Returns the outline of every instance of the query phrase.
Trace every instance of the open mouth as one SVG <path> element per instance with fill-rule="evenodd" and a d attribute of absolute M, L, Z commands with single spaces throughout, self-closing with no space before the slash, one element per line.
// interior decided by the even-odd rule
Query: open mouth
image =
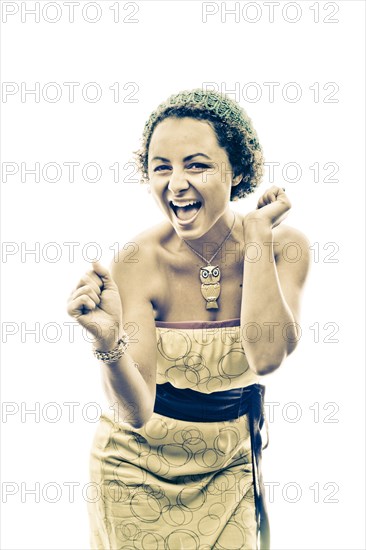
<path fill-rule="evenodd" d="M 170 206 L 174 212 L 175 216 L 181 221 L 187 223 L 193 221 L 198 213 L 202 205 L 203 204 L 199 201 L 192 202 L 184 206 L 178 206 L 171 201 L 168 202 Z"/>

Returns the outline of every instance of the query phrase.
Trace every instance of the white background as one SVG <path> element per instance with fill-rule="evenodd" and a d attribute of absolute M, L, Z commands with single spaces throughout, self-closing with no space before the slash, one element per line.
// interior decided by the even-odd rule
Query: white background
<path fill-rule="evenodd" d="M 76 327 L 73 342 L 67 327 L 66 300 L 96 252 L 88 243 L 96 242 L 102 251 L 101 262 L 108 267 L 113 257 L 113 244 L 130 242 L 137 233 L 163 219 L 145 186 L 125 180 L 130 172 L 123 168 L 138 145 L 144 122 L 154 108 L 171 93 L 212 82 L 222 92 L 235 90 L 257 129 L 267 162 L 280 162 L 271 183 L 268 168 L 258 192 L 232 206 L 242 212 L 253 210 L 260 195 L 273 183 L 285 187 L 293 206 L 286 223 L 303 231 L 312 243 L 312 266 L 304 293 L 301 322 L 303 334 L 297 349 L 277 372 L 265 379 L 267 406 L 273 407 L 269 446 L 263 453 L 264 481 L 275 483 L 273 500 L 268 493 L 273 549 L 365 549 L 364 526 L 364 263 L 364 30 L 365 4 L 361 1 L 278 3 L 271 23 L 268 6 L 260 2 L 237 2 L 239 14 L 225 17 L 221 3 L 146 1 L 120 5 L 120 21 L 113 22 L 112 2 L 98 2 L 100 19 L 92 5 L 81 15 L 86 2 L 81 0 L 71 24 L 67 7 L 59 1 L 40 14 L 40 21 L 23 11 L 34 7 L 34 2 L 2 2 L 2 82 L 13 82 L 15 93 L 2 98 L 2 162 L 13 162 L 20 170 L 2 183 L 2 241 L 8 254 L 2 255 L 2 456 L 3 522 L 1 547 L 5 549 L 87 549 L 89 532 L 84 487 L 88 482 L 89 449 L 96 427 L 98 408 L 106 406 L 97 363 L 80 329 Z M 63 168 L 61 180 L 54 182 L 28 174 L 21 182 L 20 164 L 30 167 L 55 162 Z M 88 162 L 98 163 L 103 173 L 98 182 L 89 183 L 80 170 Z M 81 91 L 90 82 L 97 82 L 103 94 L 97 103 L 83 98 Z M 38 103 L 31 94 L 21 98 L 21 87 L 32 88 L 39 82 L 41 93 Z M 74 182 L 69 182 L 65 162 L 79 162 Z M 63 93 L 59 101 L 51 102 L 55 90 L 44 86 L 55 81 Z M 301 166 L 301 177 L 294 181 L 296 173 L 282 168 L 289 162 Z M 71 102 L 64 82 L 80 83 Z M 121 180 L 115 184 L 110 166 L 120 162 Z M 120 101 L 114 102 L 110 86 L 120 83 Z M 325 181 L 333 170 L 325 163 L 336 163 L 335 181 Z M 40 337 L 25 333 L 39 322 Z M 66 242 L 78 243 L 73 260 Z M 295 88 L 286 84 L 295 83 L 302 96 L 293 102 Z M 67 483 L 78 483 L 72 500 Z M 73 423 L 67 401 L 76 404 Z M 273 102 L 269 96 L 269 82 L 275 82 Z M 310 167 L 319 163 L 319 182 Z M 202 22 L 204 10 L 218 11 Z M 27 492 L 39 484 L 39 498 Z M 39 406 L 39 416 L 23 413 Z M 40 255 L 23 253 L 38 246 Z M 125 100 L 135 88 L 134 103 Z M 5 11 L 18 11 L 5 20 Z M 52 262 L 57 250 L 61 258 Z M 57 411 L 61 418 L 52 423 Z"/>

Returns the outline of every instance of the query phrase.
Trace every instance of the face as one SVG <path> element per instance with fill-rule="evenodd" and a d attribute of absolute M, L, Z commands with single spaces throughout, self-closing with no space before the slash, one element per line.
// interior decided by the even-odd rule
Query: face
<path fill-rule="evenodd" d="M 152 195 L 179 235 L 186 239 L 196 239 L 208 233 L 213 226 L 221 223 L 223 229 L 230 224 L 230 211 L 228 207 L 230 198 L 231 186 L 239 184 L 241 177 L 233 178 L 232 169 L 226 151 L 218 145 L 217 138 L 212 126 L 206 121 L 185 117 L 187 118 L 166 118 L 154 130 L 150 143 L 148 155 L 148 173 Z"/>

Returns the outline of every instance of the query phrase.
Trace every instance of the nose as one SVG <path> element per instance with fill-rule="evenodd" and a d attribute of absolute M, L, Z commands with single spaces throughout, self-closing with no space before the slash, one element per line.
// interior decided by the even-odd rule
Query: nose
<path fill-rule="evenodd" d="M 185 176 L 184 172 L 176 170 L 173 170 L 173 171 L 169 180 L 168 188 L 174 196 L 185 190 L 189 188 L 190 185 Z"/>

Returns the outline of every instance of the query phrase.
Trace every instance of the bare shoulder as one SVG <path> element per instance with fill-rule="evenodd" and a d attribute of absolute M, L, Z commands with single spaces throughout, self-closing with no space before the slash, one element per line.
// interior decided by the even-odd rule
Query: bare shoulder
<path fill-rule="evenodd" d="M 158 246 L 160 241 L 164 223 L 161 223 L 153 226 L 141 232 L 133 237 L 127 242 L 123 242 L 119 244 L 118 254 L 116 254 L 116 263 L 139 264 L 142 260 L 147 261 L 148 259 L 152 260 L 157 251 Z"/>
<path fill-rule="evenodd" d="M 139 287 L 140 292 L 149 291 L 154 285 L 154 276 L 158 264 L 159 252 L 161 245 L 169 230 L 169 224 L 162 222 L 151 227 L 141 232 L 132 238 L 127 242 L 120 243 L 111 263 L 111 274 L 116 283 L 123 283 L 124 289 L 136 287 Z"/>
<path fill-rule="evenodd" d="M 308 273 L 310 265 L 310 242 L 306 235 L 300 230 L 286 224 L 281 224 L 273 229 L 274 252 L 276 263 L 278 269 L 290 271 L 295 275 L 296 274 L 299 281 L 304 282 Z"/>
<path fill-rule="evenodd" d="M 273 229 L 273 233 L 274 241 L 279 242 L 282 246 L 289 243 L 293 242 L 294 243 L 302 248 L 309 248 L 310 242 L 304 233 L 300 230 L 286 224 L 281 224 Z"/>

